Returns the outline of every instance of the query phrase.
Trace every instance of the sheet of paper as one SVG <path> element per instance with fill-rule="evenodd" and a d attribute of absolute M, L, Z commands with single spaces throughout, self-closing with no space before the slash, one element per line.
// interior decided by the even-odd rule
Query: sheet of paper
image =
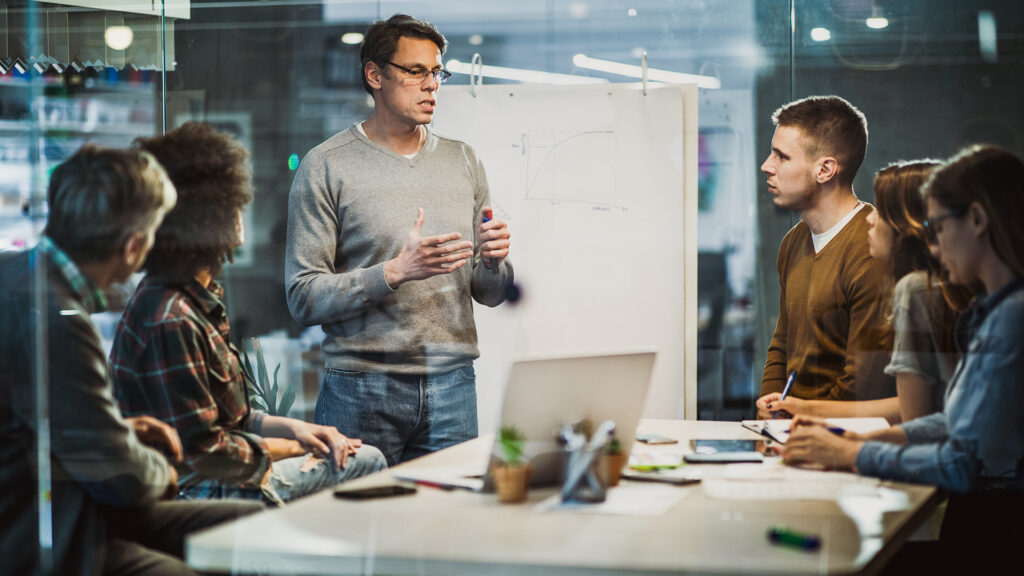
<path fill-rule="evenodd" d="M 392 475 L 397 479 L 415 482 L 424 482 L 474 491 L 480 491 L 484 484 L 483 475 L 486 471 L 479 466 L 465 466 L 453 467 L 422 467 L 408 469 L 398 468 L 392 470 Z"/>
<path fill-rule="evenodd" d="M 608 489 L 606 502 L 589 504 L 573 503 L 563 503 L 558 493 L 534 506 L 537 512 L 565 512 L 587 514 L 599 514 L 637 516 L 659 516 L 664 514 L 676 505 L 689 492 L 684 488 L 667 485 L 652 484 L 632 485 L 625 484 Z"/>
<path fill-rule="evenodd" d="M 829 472 L 796 468 L 784 465 L 778 458 L 761 464 L 734 464 L 726 466 L 724 473 L 720 477 L 706 478 L 701 482 L 704 492 L 710 498 L 736 500 L 834 500 L 854 494 L 874 495 L 879 485 L 879 480 L 842 472 Z"/>

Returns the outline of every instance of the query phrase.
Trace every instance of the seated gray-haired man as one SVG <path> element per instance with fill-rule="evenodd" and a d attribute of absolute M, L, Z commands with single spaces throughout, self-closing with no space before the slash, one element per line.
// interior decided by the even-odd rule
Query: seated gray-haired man
<path fill-rule="evenodd" d="M 174 429 L 150 417 L 123 419 L 114 399 L 99 335 L 88 316 L 107 307 L 102 289 L 131 275 L 145 259 L 164 215 L 176 202 L 176 191 L 154 158 L 142 152 L 108 150 L 86 145 L 52 173 L 48 192 L 49 220 L 39 244 L 29 251 L 0 256 L 0 517 L 5 518 L 4 534 L 0 541 L 0 557 L 11 574 L 193 574 L 181 560 L 184 534 L 261 508 L 249 502 L 202 503 L 159 502 L 177 492 L 177 474 L 167 459 L 181 459 L 181 444 Z M 49 416 L 49 463 L 37 461 L 37 450 L 46 436 L 35 409 Z M 51 491 L 41 497 L 36 480 L 48 464 L 51 471 Z M 49 505 L 51 522 L 40 531 L 40 506 Z"/>

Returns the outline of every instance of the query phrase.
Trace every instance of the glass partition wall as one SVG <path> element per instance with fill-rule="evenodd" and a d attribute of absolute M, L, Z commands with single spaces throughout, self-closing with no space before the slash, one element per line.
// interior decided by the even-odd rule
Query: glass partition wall
<path fill-rule="evenodd" d="M 371 22 L 401 11 L 434 22 L 450 41 L 445 61 L 454 85 L 467 84 L 474 57 L 491 68 L 483 84 L 545 83 L 560 75 L 610 82 L 636 82 L 640 79 L 612 64 L 639 66 L 644 57 L 650 70 L 688 74 L 702 82 L 699 92 L 697 319 L 697 395 L 654 410 L 658 416 L 729 420 L 754 416 L 765 354 L 779 310 L 779 287 L 775 261 L 780 240 L 797 221 L 796 214 L 774 208 L 758 167 L 770 151 L 772 110 L 789 101 L 812 94 L 839 94 L 866 113 L 871 133 L 867 156 L 854 184 L 861 200 L 873 201 L 872 176 L 880 167 L 900 159 L 948 156 L 967 143 L 992 142 L 1021 153 L 1024 112 L 1017 99 L 1024 53 L 1024 10 L 1016 1 L 756 0 L 525 1 L 484 3 L 466 0 L 373 2 L 334 0 L 120 2 L 0 0 L 0 251 L 22 251 L 36 244 L 46 220 L 46 186 L 50 170 L 86 142 L 124 148 L 136 137 L 163 133 L 191 120 L 205 121 L 233 135 L 251 151 L 254 200 L 245 211 L 246 242 L 222 276 L 236 344 L 254 354 L 250 338 L 258 337 L 270 372 L 281 390 L 296 390 L 290 415 L 311 420 L 322 373 L 321 330 L 296 324 L 285 303 L 284 258 L 288 194 L 300 159 L 315 145 L 371 114 L 372 102 L 361 86 L 358 51 L 362 33 Z M 478 381 L 481 433 L 495 429 L 503 382 Z M 131 283 L 111 291 L 111 311 L 94 319 L 108 345 Z M 37 418 L 45 422 L 48 393 L 39 372 Z M 39 367 L 60 352 L 39 347 L 36 356 Z M 47 451 L 46 426 L 39 426 L 38 454 Z M 39 489 L 45 495 L 48 471 L 39 470 Z M 615 267 L 609 264 L 608 281 L 615 281 Z M 47 547 L 46 521 L 39 540 Z"/>

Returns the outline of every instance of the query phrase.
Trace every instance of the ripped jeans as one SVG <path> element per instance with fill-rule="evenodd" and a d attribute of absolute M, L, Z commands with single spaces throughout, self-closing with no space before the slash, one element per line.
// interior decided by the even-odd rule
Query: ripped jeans
<path fill-rule="evenodd" d="M 387 468 L 386 461 L 381 451 L 370 445 L 364 445 L 357 449 L 357 453 L 348 457 L 347 465 L 335 474 L 328 461 L 307 455 L 274 461 L 269 482 L 260 488 L 244 488 L 215 480 L 205 480 L 181 489 L 177 499 L 191 500 L 236 498 L 261 501 L 272 506 L 282 506 L 287 502 L 349 480 L 364 476 Z"/>

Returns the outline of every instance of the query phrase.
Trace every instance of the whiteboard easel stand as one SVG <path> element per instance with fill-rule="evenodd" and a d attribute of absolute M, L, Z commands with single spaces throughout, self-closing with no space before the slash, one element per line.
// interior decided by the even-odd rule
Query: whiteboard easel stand
<path fill-rule="evenodd" d="M 647 96 L 648 78 L 648 71 L 647 52 L 643 51 L 641 58 L 641 69 L 642 92 L 644 96 Z"/>

